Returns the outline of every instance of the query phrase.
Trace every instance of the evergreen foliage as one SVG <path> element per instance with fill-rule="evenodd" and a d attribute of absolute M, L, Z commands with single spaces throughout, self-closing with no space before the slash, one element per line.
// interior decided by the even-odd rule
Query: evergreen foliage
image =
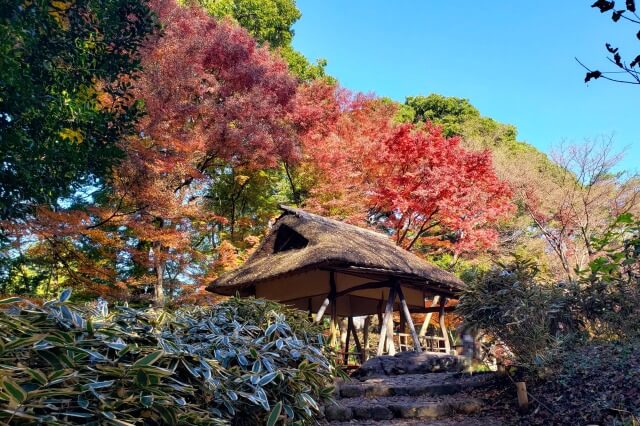
<path fill-rule="evenodd" d="M 0 219 L 16 218 L 31 213 L 36 204 L 56 205 L 60 197 L 72 195 L 78 188 L 108 176 L 111 168 L 122 154 L 119 143 L 124 136 L 129 135 L 140 112 L 139 106 L 131 97 L 131 79 L 139 68 L 139 49 L 157 24 L 145 0 L 93 0 L 59 1 L 36 0 L 27 2 L 7 0 L 0 4 L 0 159 Z"/>

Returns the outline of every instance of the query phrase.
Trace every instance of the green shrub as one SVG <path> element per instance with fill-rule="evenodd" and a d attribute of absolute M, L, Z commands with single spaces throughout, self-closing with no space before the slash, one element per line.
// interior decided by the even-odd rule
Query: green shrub
<path fill-rule="evenodd" d="M 575 287 L 573 302 L 583 324 L 591 337 L 623 340 L 640 337 L 640 221 L 636 220 L 628 213 L 618 217 L 605 232 L 592 240 L 592 249 L 601 254 L 590 262 L 588 270 L 580 271 L 580 278 Z"/>
<path fill-rule="evenodd" d="M 104 304 L 81 308 L 68 303 L 69 292 L 65 291 L 60 299 L 40 307 L 17 298 L 1 301 L 0 322 L 0 421 L 13 424 L 67 424 L 71 423 L 138 424 L 209 424 L 240 423 L 255 424 L 278 420 L 303 421 L 316 415 L 320 401 L 329 398 L 334 370 L 330 361 L 323 353 L 323 344 L 319 330 L 296 311 L 264 300 L 234 298 L 215 307 L 182 309 L 174 312 L 132 309 L 125 306 L 108 313 Z"/>
<path fill-rule="evenodd" d="M 534 368 L 542 365 L 554 349 L 558 347 L 560 337 L 568 330 L 572 328 L 572 320 L 569 314 L 568 301 L 564 291 L 556 286 L 544 282 L 539 276 L 539 271 L 534 261 L 514 255 L 514 260 L 507 264 L 498 264 L 488 272 L 480 272 L 467 283 L 456 309 L 463 319 L 466 327 L 480 331 L 491 343 L 504 347 L 504 355 L 511 362 L 524 367 Z"/>

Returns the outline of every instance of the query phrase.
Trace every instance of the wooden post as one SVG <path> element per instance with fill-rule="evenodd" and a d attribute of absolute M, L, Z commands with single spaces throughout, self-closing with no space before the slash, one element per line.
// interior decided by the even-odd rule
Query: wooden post
<path fill-rule="evenodd" d="M 382 355 L 385 347 L 385 339 L 390 333 L 390 339 L 391 345 L 387 345 L 388 348 L 393 348 L 393 354 L 395 354 L 395 347 L 393 343 L 393 329 L 392 325 L 393 307 L 395 296 L 395 288 L 390 286 L 389 294 L 385 310 L 381 325 L 380 337 L 377 352 L 378 356 Z M 389 324 L 391 327 L 391 332 L 389 333 Z"/>
<path fill-rule="evenodd" d="M 516 385 L 517 393 L 518 405 L 521 411 L 526 411 L 528 408 L 528 396 L 526 388 L 526 383 L 524 382 L 516 382 L 515 385 Z"/>
<path fill-rule="evenodd" d="M 445 312 L 446 298 L 443 297 L 440 301 L 439 322 L 445 345 L 445 351 L 447 355 L 450 355 L 451 349 L 448 333 L 445 322 Z"/>
<path fill-rule="evenodd" d="M 362 364 L 363 354 L 363 349 L 360 343 L 360 341 L 353 321 L 353 317 L 350 316 L 349 319 L 348 323 L 348 327 L 351 331 L 352 334 L 354 338 L 354 344 L 355 342 L 357 352 L 360 354 L 360 361 Z"/>
<path fill-rule="evenodd" d="M 363 334 L 363 351 L 361 359 L 362 364 L 363 363 L 367 361 L 369 354 L 369 329 L 371 320 L 371 316 L 367 316 L 365 319 L 364 323 Z"/>
<path fill-rule="evenodd" d="M 390 305 L 389 315 L 387 316 L 386 325 L 386 343 L 387 353 L 392 356 L 395 355 L 396 351 L 395 349 L 393 321 L 393 306 L 395 302 L 396 296 L 396 288 L 392 286 L 391 291 L 393 296 L 390 295 L 391 304 Z"/>
<path fill-rule="evenodd" d="M 401 304 L 402 313 L 408 325 L 413 339 L 414 345 L 414 350 L 417 352 L 421 352 L 422 350 L 420 342 L 419 337 L 415 329 L 411 316 L 407 303 L 400 285 L 398 285 L 397 289 Z"/>
<path fill-rule="evenodd" d="M 315 320 L 316 323 L 320 322 L 330 302 L 330 300 L 328 296 L 323 302 L 316 315 Z"/>
<path fill-rule="evenodd" d="M 330 270 L 330 291 L 329 296 L 331 308 L 330 339 L 330 344 L 332 347 L 336 347 L 338 338 L 338 329 L 337 318 L 336 293 L 335 272 Z"/>
<path fill-rule="evenodd" d="M 378 323 L 380 328 L 379 329 L 379 333 L 382 333 L 383 323 L 384 325 L 382 309 L 383 301 L 382 299 L 378 301 L 377 311 Z"/>
<path fill-rule="evenodd" d="M 343 361 L 344 365 L 348 365 L 349 348 L 350 344 L 351 330 L 353 327 L 353 320 L 352 316 L 349 316 L 348 319 L 346 334 L 346 339 L 344 347 L 344 356 Z"/>
<path fill-rule="evenodd" d="M 432 317 L 432 313 L 430 312 L 425 315 L 425 319 L 421 327 L 419 334 L 420 338 L 425 336 L 430 322 Z M 431 307 L 432 306 L 434 306 L 439 303 L 440 297 L 439 295 L 435 295 L 433 298 Z"/>
<path fill-rule="evenodd" d="M 337 329 L 336 318 L 333 313 L 332 313 L 330 321 L 330 339 L 329 343 L 332 348 L 336 348 L 335 347 L 337 343 Z M 333 306 L 332 304 L 332 308 L 333 310 Z"/>

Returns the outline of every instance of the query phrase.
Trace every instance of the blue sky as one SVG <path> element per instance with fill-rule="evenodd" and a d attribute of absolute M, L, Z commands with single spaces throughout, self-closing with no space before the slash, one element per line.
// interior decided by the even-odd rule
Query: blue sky
<path fill-rule="evenodd" d="M 609 41 L 627 51 L 630 59 L 640 52 L 640 43 L 634 37 L 639 28 L 625 22 L 613 23 L 609 16 L 589 7 L 592 1 L 499 1 L 495 2 L 412 0 L 298 0 L 297 4 L 303 15 L 295 27 L 294 47 L 311 59 L 324 58 L 328 60 L 328 72 L 339 80 L 343 86 L 355 91 L 370 92 L 402 101 L 407 96 L 433 93 L 468 98 L 483 114 L 502 122 L 517 125 L 519 138 L 546 152 L 563 141 L 579 143 L 586 138 L 613 135 L 617 150 L 628 149 L 621 168 L 637 170 L 640 157 L 639 112 L 640 86 L 615 84 L 601 80 L 587 84 L 583 83 L 584 71 L 574 60 L 576 56 L 586 64 L 613 70 L 606 62 L 604 43 Z"/>

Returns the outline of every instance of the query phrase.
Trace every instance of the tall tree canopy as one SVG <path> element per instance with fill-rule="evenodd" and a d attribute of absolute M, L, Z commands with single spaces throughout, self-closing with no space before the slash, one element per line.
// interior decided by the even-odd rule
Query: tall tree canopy
<path fill-rule="evenodd" d="M 114 162 L 122 153 L 117 144 L 132 128 L 139 111 L 130 96 L 130 81 L 139 64 L 138 49 L 155 26 L 154 17 L 144 0 L 94 0 L 60 1 L 35 0 L 27 2 L 8 0 L 0 4 L 0 159 L 0 219 L 20 217 L 31 211 L 34 205 L 41 203 L 52 205 L 92 179 L 99 179 L 108 173 Z"/>
<path fill-rule="evenodd" d="M 306 57 L 292 47 L 292 40 L 294 35 L 293 24 L 302 16 L 294 0 L 186 0 L 187 5 L 192 2 L 200 5 L 210 14 L 219 18 L 230 18 L 235 21 L 249 32 L 259 44 L 267 44 L 281 55 L 287 62 L 291 72 L 303 81 L 308 81 L 325 76 L 326 59 L 318 59 L 315 64 L 310 63 Z"/>

